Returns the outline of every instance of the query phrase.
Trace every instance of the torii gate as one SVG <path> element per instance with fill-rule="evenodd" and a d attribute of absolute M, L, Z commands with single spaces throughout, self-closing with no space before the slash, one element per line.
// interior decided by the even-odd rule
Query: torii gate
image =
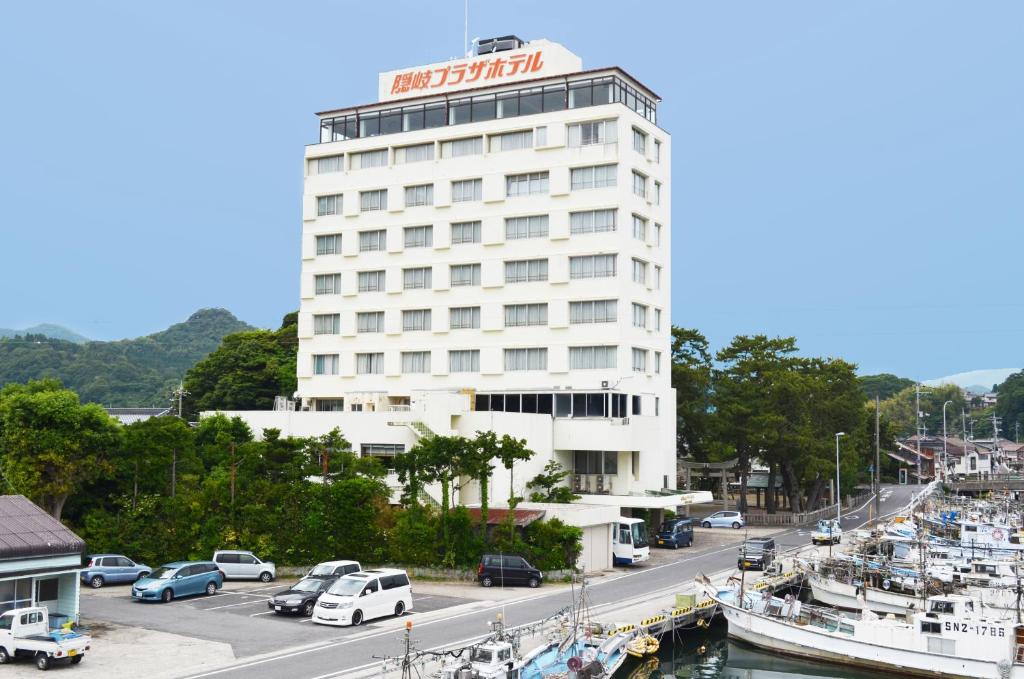
<path fill-rule="evenodd" d="M 732 460 L 721 462 L 702 462 L 686 460 L 678 460 L 679 467 L 685 470 L 685 486 L 686 490 L 692 490 L 691 483 L 693 470 L 700 470 L 704 472 L 712 478 L 719 477 L 721 481 L 723 504 L 723 509 L 728 509 L 728 472 L 732 470 L 737 466 L 738 458 Z"/>

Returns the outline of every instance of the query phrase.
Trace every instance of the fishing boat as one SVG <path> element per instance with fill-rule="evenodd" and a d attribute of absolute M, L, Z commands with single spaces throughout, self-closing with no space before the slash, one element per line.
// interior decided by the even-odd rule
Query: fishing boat
<path fill-rule="evenodd" d="M 941 677 L 947 679 L 1024 679 L 1024 625 L 1012 621 L 992 619 L 978 613 L 969 597 L 958 595 L 937 596 L 928 600 L 928 610 L 915 613 L 903 621 L 891 615 L 881 618 L 869 611 L 856 618 L 846 617 L 833 609 L 808 605 L 790 597 L 783 599 L 765 593 L 744 591 L 736 584 L 715 588 L 705 576 L 696 579 L 699 588 L 718 604 L 727 621 L 729 637 L 778 653 L 828 662 L 894 672 L 901 676 Z"/>

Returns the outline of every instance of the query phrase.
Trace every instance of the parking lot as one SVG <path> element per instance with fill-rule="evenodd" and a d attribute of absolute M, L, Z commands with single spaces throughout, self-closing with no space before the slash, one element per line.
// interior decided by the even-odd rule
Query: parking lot
<path fill-rule="evenodd" d="M 313 624 L 310 619 L 297 615 L 276 614 L 267 608 L 267 601 L 275 592 L 287 589 L 292 580 L 281 580 L 271 583 L 230 581 L 214 596 L 201 595 L 179 599 L 166 603 L 131 601 L 129 586 L 109 586 L 96 590 L 83 587 L 81 601 L 82 617 L 88 621 L 109 622 L 229 644 L 237 658 L 286 648 L 336 640 L 371 629 L 393 618 L 387 617 L 370 621 L 359 627 L 331 627 Z M 414 584 L 412 618 L 419 614 L 472 602 L 472 599 L 432 592 L 418 593 Z"/>

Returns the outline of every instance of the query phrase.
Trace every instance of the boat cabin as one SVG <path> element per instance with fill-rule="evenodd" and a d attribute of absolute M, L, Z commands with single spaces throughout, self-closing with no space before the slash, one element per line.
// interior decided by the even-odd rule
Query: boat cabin
<path fill-rule="evenodd" d="M 515 668 L 516 658 L 511 642 L 503 641 L 489 641 L 472 648 L 468 660 L 449 664 L 443 667 L 441 673 L 442 679 L 519 679 L 519 669 Z"/>

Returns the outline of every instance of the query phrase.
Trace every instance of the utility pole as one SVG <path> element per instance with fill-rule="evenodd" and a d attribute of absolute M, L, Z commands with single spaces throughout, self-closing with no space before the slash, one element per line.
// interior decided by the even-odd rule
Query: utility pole
<path fill-rule="evenodd" d="M 875 445 L 876 449 L 875 462 L 875 496 L 874 500 L 875 516 L 880 516 L 880 402 L 879 395 L 876 393 L 875 404 Z"/>
<path fill-rule="evenodd" d="M 173 391 L 173 396 L 177 401 L 178 418 L 182 420 L 183 406 L 183 397 L 191 394 L 183 388 L 183 380 L 180 380 L 178 388 Z"/>
<path fill-rule="evenodd" d="M 915 384 L 916 402 L 916 418 L 917 416 L 916 437 L 917 471 L 918 485 L 922 484 L 921 469 L 921 448 L 920 443 L 925 431 L 922 427 L 922 420 L 924 413 L 921 412 L 920 399 L 922 392 L 921 383 Z M 924 390 L 925 394 L 929 393 L 928 390 Z"/>
<path fill-rule="evenodd" d="M 943 476 L 945 476 L 948 458 L 947 443 L 947 432 L 946 409 L 948 405 L 952 404 L 951 399 L 944 402 L 942 411 L 943 419 L 943 457 L 942 464 Z"/>

